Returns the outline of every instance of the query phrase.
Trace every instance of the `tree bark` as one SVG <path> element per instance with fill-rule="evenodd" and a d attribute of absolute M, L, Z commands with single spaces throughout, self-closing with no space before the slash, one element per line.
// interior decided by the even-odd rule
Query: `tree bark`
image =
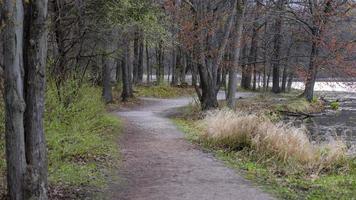
<path fill-rule="evenodd" d="M 5 88 L 5 129 L 6 151 L 7 173 L 8 194 L 11 200 L 22 200 L 25 196 L 25 180 L 24 182 L 26 168 L 25 147 L 24 124 L 25 101 L 23 92 L 24 90 L 24 86 L 23 55 L 23 30 L 24 10 L 22 0 L 4 0 L 4 13 L 8 13 L 3 17 L 6 24 L 4 31 L 4 44 Z"/>
<path fill-rule="evenodd" d="M 292 46 L 291 44 L 288 48 L 286 58 L 287 56 L 286 61 L 284 65 L 282 76 L 282 83 L 281 92 L 286 92 L 287 82 L 289 71 L 290 70 L 289 67 L 289 63 L 290 57 L 289 59 L 291 49 L 292 47 Z"/>
<path fill-rule="evenodd" d="M 103 65 L 102 70 L 102 79 L 103 89 L 102 96 L 105 103 L 111 103 L 113 100 L 112 92 L 111 79 L 111 58 L 108 58 L 104 56 L 102 61 Z"/>
<path fill-rule="evenodd" d="M 294 71 L 293 73 L 292 68 L 289 72 L 288 77 L 287 88 L 287 92 L 290 92 L 292 88 L 293 81 L 294 75 Z"/>
<path fill-rule="evenodd" d="M 276 17 L 274 27 L 274 32 L 273 45 L 274 43 L 272 58 L 273 80 L 272 91 L 274 93 L 280 93 L 280 55 L 282 39 L 281 33 L 282 29 L 282 19 L 281 12 L 283 11 L 285 0 L 278 0 L 277 3 L 277 12 L 279 12 L 279 13 Z"/>
<path fill-rule="evenodd" d="M 138 64 L 138 74 L 137 81 L 139 84 L 143 82 L 143 73 L 144 69 L 143 71 L 144 59 L 144 40 L 141 32 L 139 40 L 139 47 Z"/>
<path fill-rule="evenodd" d="M 311 49 L 309 65 L 306 81 L 304 93 L 304 97 L 309 101 L 312 101 L 314 94 L 314 87 L 316 79 L 317 73 L 316 57 L 318 56 L 318 51 L 317 42 L 314 40 L 312 43 L 312 49 Z"/>
<path fill-rule="evenodd" d="M 147 83 L 150 83 L 151 81 L 151 71 L 150 60 L 149 53 L 148 44 L 146 40 L 145 50 L 146 54 L 146 67 L 147 71 L 146 69 L 147 73 Z"/>
<path fill-rule="evenodd" d="M 135 84 L 135 86 L 138 82 L 138 76 L 139 60 L 139 35 L 137 31 L 135 31 L 134 44 L 134 50 L 133 67 L 133 84 Z"/>
<path fill-rule="evenodd" d="M 178 62 L 179 62 L 178 59 L 179 59 L 178 52 L 179 51 L 178 47 L 173 47 L 172 54 L 172 80 L 171 85 L 174 86 L 178 85 L 178 77 L 177 73 L 178 69 L 177 70 Z"/>
<path fill-rule="evenodd" d="M 156 81 L 157 85 L 160 85 L 164 79 L 164 58 L 163 45 L 163 41 L 160 41 L 157 48 L 156 49 L 156 58 L 157 62 L 156 77 Z"/>
<path fill-rule="evenodd" d="M 102 60 L 102 65 L 103 63 L 102 70 L 102 80 L 103 88 L 102 95 L 105 102 L 106 103 L 110 103 L 113 101 L 112 90 L 113 77 L 116 75 L 115 68 L 116 70 L 116 60 L 117 60 L 114 55 L 115 52 L 117 48 L 117 43 L 113 41 L 116 41 L 117 31 L 114 29 L 108 31 L 107 38 L 106 37 L 104 46 L 107 53 L 106 54 L 108 55 L 103 55 Z"/>
<path fill-rule="evenodd" d="M 37 0 L 35 1 L 31 1 L 25 6 L 27 15 L 26 21 L 27 23 L 25 33 L 26 37 L 25 46 L 24 63 L 25 69 L 25 96 L 26 100 L 25 121 L 24 125 L 25 129 L 25 145 L 27 166 L 26 183 L 27 184 L 26 199 L 33 199 L 44 200 L 48 199 L 47 178 L 47 163 L 46 146 L 43 121 L 44 117 L 44 110 L 45 104 L 44 100 L 45 94 L 45 75 L 47 52 L 47 18 L 48 0 Z"/>
<path fill-rule="evenodd" d="M 211 41 L 212 37 L 214 40 L 216 36 L 215 34 L 210 35 L 205 35 L 204 32 L 197 31 L 199 23 L 197 20 L 205 18 L 204 6 L 203 6 L 202 2 L 197 6 L 203 8 L 196 13 L 195 26 L 196 31 L 199 32 L 195 37 L 196 37 L 199 44 L 196 44 L 195 51 L 194 55 L 195 55 L 198 62 L 198 69 L 200 77 L 200 81 L 201 91 L 197 91 L 200 98 L 201 106 L 203 110 L 207 110 L 212 109 L 218 107 L 217 95 L 220 88 L 220 84 L 218 81 L 218 70 L 222 61 L 232 28 L 234 25 L 235 17 L 237 10 L 237 0 L 231 2 L 232 10 L 223 31 L 223 35 L 217 52 L 217 56 L 212 57 L 204 55 L 203 49 L 202 45 L 205 44 L 211 51 L 212 46 Z M 215 12 L 208 9 L 208 12 Z M 206 41 L 204 38 L 208 39 L 208 44 Z"/>
<path fill-rule="evenodd" d="M 237 79 L 237 71 L 239 64 L 242 39 L 243 20 L 246 7 L 247 3 L 246 2 L 244 6 L 242 2 L 243 1 L 238 1 L 237 7 L 237 11 L 235 25 L 235 31 L 233 43 L 234 50 L 233 59 L 233 63 L 230 69 L 229 70 L 229 78 L 227 100 L 227 104 L 229 108 L 234 109 L 235 109 L 236 105 L 236 100 L 235 95 L 236 97 L 237 84 L 238 80 Z"/>
<path fill-rule="evenodd" d="M 122 80 L 123 90 L 121 95 L 122 101 L 127 101 L 128 99 L 133 97 L 132 84 L 130 68 L 131 61 L 130 60 L 130 42 L 128 41 L 126 41 L 124 45 L 124 57 L 122 65 Z"/>

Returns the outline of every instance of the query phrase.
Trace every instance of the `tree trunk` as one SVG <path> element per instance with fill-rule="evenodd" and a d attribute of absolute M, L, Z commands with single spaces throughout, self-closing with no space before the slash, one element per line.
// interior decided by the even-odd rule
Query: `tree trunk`
<path fill-rule="evenodd" d="M 107 103 L 111 103 L 113 100 L 112 94 L 111 77 L 111 65 L 110 58 L 105 58 L 103 55 L 103 59 L 102 61 L 103 65 L 102 70 L 102 78 L 103 90 L 102 94 L 104 102 Z"/>
<path fill-rule="evenodd" d="M 267 83 L 266 87 L 267 85 L 266 89 L 268 90 L 269 89 L 270 81 L 271 73 L 272 69 L 270 66 L 267 73 Z"/>
<path fill-rule="evenodd" d="M 24 129 L 25 131 L 25 144 L 27 168 L 26 180 L 27 178 L 27 190 L 26 199 L 33 199 L 44 200 L 48 199 L 47 178 L 47 163 L 46 146 L 43 121 L 44 117 L 44 110 L 45 104 L 44 100 L 45 94 L 45 75 L 47 52 L 47 14 L 48 0 L 37 0 L 35 1 L 31 1 L 25 6 L 26 10 L 26 26 L 25 35 L 26 35 L 24 59 L 25 73 L 25 92 L 26 104 Z"/>
<path fill-rule="evenodd" d="M 206 70 L 204 70 L 204 67 L 200 66 L 198 66 L 198 68 L 201 80 L 200 83 L 201 91 L 201 95 L 200 100 L 202 109 L 204 110 L 208 110 L 219 107 L 218 106 L 218 104 L 216 90 L 215 86 L 211 85 L 212 81 L 206 81 L 209 80 L 208 74 Z"/>
<path fill-rule="evenodd" d="M 122 59 L 117 59 L 116 62 L 116 83 L 117 83 L 121 82 L 122 72 L 122 66 L 121 66 L 123 62 L 122 63 Z"/>
<path fill-rule="evenodd" d="M 282 83 L 281 92 L 286 92 L 287 83 L 288 75 L 289 73 L 287 72 L 291 69 L 289 69 L 289 64 L 290 58 L 289 58 L 292 46 L 292 44 L 290 44 L 287 50 L 286 58 L 286 62 L 285 62 L 282 75 Z"/>
<path fill-rule="evenodd" d="M 227 104 L 229 108 L 234 109 L 235 109 L 236 105 L 236 100 L 235 95 L 236 97 L 237 84 L 238 80 L 237 79 L 237 71 L 239 64 L 242 39 L 243 20 L 245 11 L 247 4 L 243 5 L 242 1 L 238 1 L 237 7 L 236 9 L 238 10 L 236 15 L 235 28 L 236 26 L 235 31 L 233 43 L 234 51 L 233 58 L 233 62 L 232 66 L 229 70 L 229 80 L 227 100 Z"/>
<path fill-rule="evenodd" d="M 179 80 L 181 85 L 184 84 L 186 84 L 186 77 L 187 63 L 187 59 L 186 54 L 181 51 L 180 54 L 181 52 L 181 66 L 179 76 Z"/>
<path fill-rule="evenodd" d="M 25 196 L 25 180 L 24 182 L 26 168 L 25 149 L 24 124 L 25 101 L 23 91 L 24 91 L 23 70 L 23 30 L 24 10 L 22 0 L 4 0 L 4 12 L 8 14 L 4 15 L 4 18 L 6 25 L 4 31 L 4 41 L 5 91 L 5 129 L 6 151 L 7 173 L 8 194 L 11 200 L 22 200 Z"/>
<path fill-rule="evenodd" d="M 282 29 L 282 13 L 284 6 L 284 1 L 286 0 L 278 0 L 277 3 L 277 11 L 279 12 L 278 16 L 276 16 L 274 27 L 274 34 L 273 45 L 274 43 L 272 58 L 273 80 L 272 91 L 272 92 L 276 93 L 280 93 L 280 55 L 282 39 L 281 33 Z"/>
<path fill-rule="evenodd" d="M 67 62 L 66 57 L 66 41 L 64 29 L 64 24 L 63 9 L 65 2 L 62 0 L 53 0 L 52 4 L 53 8 L 54 17 L 51 18 L 53 19 L 52 23 L 54 26 L 54 38 L 56 45 L 55 51 L 57 55 L 54 55 L 57 57 L 57 61 L 54 66 L 52 72 L 55 79 L 57 91 L 57 94 L 60 101 L 62 100 L 61 92 L 60 91 L 64 81 L 65 81 L 67 75 L 66 72 L 66 66 Z"/>
<path fill-rule="evenodd" d="M 150 83 L 151 81 L 151 71 L 150 60 L 149 53 L 148 44 L 146 40 L 145 50 L 146 54 L 146 65 L 147 71 L 146 69 L 147 73 L 147 83 Z"/>
<path fill-rule="evenodd" d="M 312 43 L 312 47 L 310 55 L 309 69 L 308 70 L 305 87 L 304 93 L 304 97 L 309 101 L 312 101 L 314 94 L 314 87 L 316 79 L 317 73 L 316 57 L 318 56 L 318 51 L 317 42 L 314 40 Z"/>
<path fill-rule="evenodd" d="M 134 35 L 135 35 L 134 40 L 134 50 L 133 67 L 133 83 L 135 86 L 138 82 L 138 76 L 139 60 L 139 35 L 137 31 L 136 31 Z"/>
<path fill-rule="evenodd" d="M 255 91 L 257 88 L 257 69 L 256 64 L 253 64 L 253 90 Z"/>
<path fill-rule="evenodd" d="M 157 85 L 160 85 L 162 82 L 164 78 L 164 69 L 163 60 L 164 62 L 163 46 L 162 41 L 160 41 L 158 47 L 156 49 L 156 58 L 157 64 L 156 75 L 156 79 Z"/>
<path fill-rule="evenodd" d="M 294 75 L 294 73 L 291 69 L 288 75 L 288 76 L 287 91 L 290 92 L 292 88 L 293 81 Z"/>
<path fill-rule="evenodd" d="M 218 70 L 222 62 L 229 39 L 232 28 L 234 26 L 235 18 L 237 10 L 237 0 L 233 1 L 235 2 L 231 2 L 232 10 L 223 31 L 224 35 L 223 36 L 218 49 L 217 54 L 214 58 L 210 58 L 205 56 L 201 45 L 206 44 L 209 49 L 213 48 L 210 40 L 217 36 L 213 34 L 205 35 L 201 32 L 197 37 L 197 41 L 201 44 L 196 45 L 195 50 L 196 60 L 199 61 L 198 65 L 198 69 L 200 76 L 200 80 L 201 92 L 197 92 L 200 99 L 201 105 L 203 110 L 207 110 L 212 109 L 218 107 L 217 95 L 220 88 L 220 83 L 218 83 Z M 205 12 L 198 12 L 200 18 L 205 18 Z M 208 37 L 208 43 L 203 39 Z M 208 58 L 206 63 L 205 58 Z M 196 16 L 196 20 L 199 18 Z M 196 30 L 199 27 L 195 27 Z"/>
<path fill-rule="evenodd" d="M 181 49 L 177 47 L 176 52 L 176 60 L 175 64 L 176 63 L 174 71 L 174 82 L 173 80 L 174 84 L 172 85 L 178 85 L 179 83 L 179 75 L 182 68 L 182 58 L 181 53 L 182 55 Z"/>
<path fill-rule="evenodd" d="M 246 89 L 250 89 L 251 78 L 248 78 L 248 66 L 245 64 L 246 62 L 244 58 L 241 65 L 242 78 L 241 76 L 241 88 Z M 246 45 L 244 41 L 244 44 L 242 44 L 242 58 L 243 58 L 247 57 L 248 53 L 248 49 L 247 44 Z"/>
<path fill-rule="evenodd" d="M 144 40 L 142 34 L 140 34 L 139 43 L 139 47 L 138 64 L 138 77 L 137 81 L 138 83 L 142 83 L 143 81 L 143 73 L 144 69 L 143 71 L 144 59 Z"/>
<path fill-rule="evenodd" d="M 178 85 L 178 78 L 176 74 L 177 68 L 177 58 L 178 58 L 177 54 L 177 50 L 178 48 L 173 47 L 172 54 L 172 67 L 171 65 L 172 73 L 171 85 L 174 86 Z"/>
<path fill-rule="evenodd" d="M 116 66 L 116 62 L 115 64 L 116 59 L 113 55 L 117 47 L 117 46 L 116 42 L 114 42 L 116 38 L 117 32 L 115 29 L 108 31 L 108 38 L 105 39 L 105 43 L 104 46 L 106 51 L 108 55 L 104 55 L 102 58 L 102 65 L 103 63 L 102 70 L 102 81 L 103 89 L 102 93 L 103 99 L 106 103 L 110 103 L 113 101 L 112 90 L 112 84 L 114 77 L 116 74 L 115 70 Z M 112 72 L 114 71 L 115 73 Z"/>
<path fill-rule="evenodd" d="M 124 56 L 122 66 L 122 84 L 123 90 L 121 95 L 122 101 L 127 101 L 128 99 L 133 97 L 132 84 L 131 76 L 130 63 L 131 65 L 130 56 L 130 43 L 129 41 L 125 41 L 124 48 Z"/>

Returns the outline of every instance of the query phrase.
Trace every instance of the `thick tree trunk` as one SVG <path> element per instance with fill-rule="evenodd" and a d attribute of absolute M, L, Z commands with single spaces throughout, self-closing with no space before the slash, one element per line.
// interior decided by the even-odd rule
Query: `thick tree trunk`
<path fill-rule="evenodd" d="M 138 64 L 138 74 L 137 81 L 138 83 L 142 83 L 143 81 L 143 75 L 144 69 L 143 71 L 144 59 L 144 40 L 142 34 L 140 34 L 139 43 L 139 47 Z"/>
<path fill-rule="evenodd" d="M 48 0 L 35 0 L 37 1 L 32 1 L 25 7 L 28 18 L 26 19 L 28 29 L 25 30 L 26 39 L 25 44 L 25 76 L 25 95 L 26 100 L 25 123 L 25 144 L 27 167 L 26 179 L 27 189 L 26 199 L 33 199 L 44 200 L 48 199 L 47 178 L 47 165 L 46 146 L 43 121 L 44 117 L 44 110 L 45 104 L 44 100 L 45 94 L 45 74 L 47 54 L 47 14 Z"/>
<path fill-rule="evenodd" d="M 178 54 L 179 49 L 178 48 L 174 48 L 172 52 L 172 80 L 171 85 L 174 86 L 178 85 L 178 77 L 177 73 L 178 69 L 177 68 L 179 60 L 178 62 L 179 57 Z"/>
<path fill-rule="evenodd" d="M 250 89 L 251 78 L 248 78 L 248 68 L 247 70 L 248 66 L 244 63 L 246 62 L 245 59 L 243 59 L 241 67 L 241 71 L 242 75 L 241 80 L 241 88 L 246 89 Z M 248 50 L 247 46 L 244 41 L 244 44 L 242 44 L 242 58 L 244 58 L 248 56 Z"/>
<path fill-rule="evenodd" d="M 131 74 L 130 65 L 131 64 L 130 57 L 130 42 L 128 41 L 126 41 L 124 45 L 124 57 L 122 65 L 122 84 L 123 90 L 121 95 L 122 101 L 127 101 L 128 99 L 133 97 L 132 84 Z"/>
<path fill-rule="evenodd" d="M 290 92 L 292 88 L 293 81 L 294 75 L 294 73 L 291 69 L 288 75 L 288 76 L 287 91 Z"/>
<path fill-rule="evenodd" d="M 107 58 L 103 57 L 102 65 L 103 63 L 102 70 L 102 81 L 103 87 L 102 96 L 105 103 L 111 103 L 113 100 L 112 92 L 111 79 L 111 66 L 112 62 L 111 61 L 110 62 L 111 58 Z"/>
<path fill-rule="evenodd" d="M 284 7 L 284 4 L 285 0 L 278 0 L 277 3 L 277 11 L 280 12 L 276 17 L 274 27 L 274 33 L 273 46 L 274 44 L 273 50 L 272 59 L 273 79 L 272 92 L 276 93 L 280 93 L 280 55 L 282 39 L 281 33 L 282 29 L 282 19 L 281 15 Z"/>
<path fill-rule="evenodd" d="M 254 63 L 257 59 L 257 50 L 258 40 L 257 42 L 258 33 L 257 26 L 259 25 L 254 24 L 254 26 L 251 41 L 251 46 L 249 54 L 248 62 L 254 64 L 251 64 L 247 65 L 245 76 L 246 76 L 243 86 L 244 89 L 251 89 L 252 75 L 253 77 L 253 90 L 257 89 L 256 88 L 256 80 L 255 78 L 256 66 Z"/>
<path fill-rule="evenodd" d="M 25 187 L 25 173 L 26 169 L 25 148 L 24 125 L 25 102 L 23 93 L 24 89 L 24 84 L 23 77 L 24 73 L 23 68 L 23 30 L 24 10 L 22 0 L 4 0 L 4 12 L 7 13 L 4 18 L 6 25 L 3 33 L 4 35 L 4 55 L 5 77 L 5 129 L 6 151 L 7 173 L 8 194 L 11 200 L 20 200 L 24 199 L 25 195 L 24 191 Z"/>
<path fill-rule="evenodd" d="M 234 109 L 236 106 L 236 100 L 235 95 L 236 97 L 237 84 L 238 80 L 237 79 L 237 70 L 239 65 L 241 46 L 242 42 L 242 38 L 243 20 L 246 7 L 247 3 L 246 2 L 244 6 L 242 2 L 243 1 L 238 1 L 237 8 L 238 10 L 236 15 L 235 28 L 236 26 L 235 31 L 233 43 L 234 50 L 233 57 L 233 63 L 230 69 L 229 70 L 229 78 L 227 100 L 227 104 L 229 108 Z"/>
<path fill-rule="evenodd" d="M 281 92 L 286 92 L 287 79 L 288 73 L 288 68 L 287 63 L 284 67 L 282 77 L 282 83 Z"/>
<path fill-rule="evenodd" d="M 179 75 L 179 80 L 181 85 L 184 84 L 186 84 L 186 78 L 187 62 L 187 58 L 185 54 L 181 51 L 180 54 L 181 52 L 181 63 L 182 61 Z"/>
<path fill-rule="evenodd" d="M 201 94 L 200 98 L 201 106 L 203 110 L 207 110 L 211 109 L 216 108 L 218 107 L 217 94 L 216 90 L 215 85 L 211 85 L 213 81 L 209 81 L 208 73 L 207 72 L 202 66 L 198 66 L 198 68 L 201 80 L 200 82 Z"/>
<path fill-rule="evenodd" d="M 122 66 L 121 66 L 123 62 L 122 61 L 121 59 L 117 59 L 116 62 L 116 83 L 117 83 L 121 82 L 122 72 Z"/>
<path fill-rule="evenodd" d="M 156 74 L 156 81 L 157 85 L 160 85 L 164 79 L 164 66 L 163 64 L 164 58 L 162 41 L 160 41 L 158 47 L 156 49 L 156 59 L 157 63 Z"/>
<path fill-rule="evenodd" d="M 304 96 L 308 101 L 312 101 L 314 94 L 314 87 L 316 79 L 317 73 L 316 57 L 318 56 L 318 51 L 317 42 L 315 41 L 312 42 L 312 47 L 310 55 L 310 59 L 308 72 L 307 74 L 305 88 L 304 92 Z"/>
<path fill-rule="evenodd" d="M 268 90 L 269 89 L 271 74 L 272 69 L 270 66 L 267 73 L 267 82 L 266 89 Z"/>
<path fill-rule="evenodd" d="M 253 88 L 251 89 L 256 90 L 257 88 L 257 69 L 256 64 L 253 64 Z"/>
<path fill-rule="evenodd" d="M 223 36 L 217 52 L 217 56 L 213 58 L 209 58 L 205 56 L 201 46 L 203 44 L 207 45 L 208 49 L 212 48 L 212 44 L 210 44 L 211 41 L 206 44 L 203 38 L 215 38 L 216 36 L 215 34 L 201 37 L 203 33 L 201 31 L 199 36 L 197 37 L 200 44 L 195 48 L 195 55 L 197 55 L 198 64 L 198 68 L 200 76 L 200 80 L 201 92 L 197 92 L 200 98 L 201 105 L 203 110 L 207 110 L 212 109 L 218 107 L 217 95 L 220 88 L 220 84 L 218 81 L 218 71 L 224 56 L 225 52 L 229 39 L 232 28 L 234 25 L 237 9 L 237 0 L 231 2 L 232 10 L 227 22 L 225 26 L 223 31 L 224 35 Z M 201 15 L 198 17 L 205 18 L 205 12 L 198 13 Z"/>
<path fill-rule="evenodd" d="M 176 63 L 174 73 L 175 80 L 174 81 L 174 85 L 178 85 L 179 83 L 179 79 L 180 71 L 181 71 L 183 67 L 182 58 L 182 52 L 180 48 L 177 48 L 176 53 Z"/>
<path fill-rule="evenodd" d="M 289 58 L 292 46 L 292 43 L 288 48 L 286 56 L 286 61 L 284 65 L 282 76 L 282 83 L 281 92 L 286 92 L 287 83 L 288 75 L 290 70 L 289 65 L 290 58 Z"/>
<path fill-rule="evenodd" d="M 103 88 L 102 95 L 105 102 L 106 103 L 110 103 L 113 101 L 112 90 L 112 84 L 114 81 L 116 73 L 115 71 L 116 67 L 116 60 L 118 60 L 114 57 L 114 53 L 117 47 L 117 45 L 115 41 L 117 35 L 117 31 L 114 29 L 109 31 L 104 46 L 105 44 L 105 49 L 108 54 L 109 55 L 104 55 L 102 58 L 102 65 L 103 63 L 102 70 L 102 82 Z"/>

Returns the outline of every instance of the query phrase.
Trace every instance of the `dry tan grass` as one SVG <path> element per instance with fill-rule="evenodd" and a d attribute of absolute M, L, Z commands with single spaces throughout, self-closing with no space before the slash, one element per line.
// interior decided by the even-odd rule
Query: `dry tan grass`
<path fill-rule="evenodd" d="M 346 147 L 344 143 L 337 140 L 322 144 L 313 144 L 308 137 L 306 130 L 302 128 L 296 128 L 283 123 L 275 124 L 267 119 L 254 115 L 250 115 L 225 109 L 210 112 L 201 122 L 201 126 L 204 131 L 202 134 L 203 137 L 215 145 L 221 147 L 235 150 L 238 149 L 248 148 L 264 158 L 269 159 L 275 159 L 286 164 L 298 165 L 300 167 L 317 172 L 331 168 L 344 160 L 346 153 Z"/>

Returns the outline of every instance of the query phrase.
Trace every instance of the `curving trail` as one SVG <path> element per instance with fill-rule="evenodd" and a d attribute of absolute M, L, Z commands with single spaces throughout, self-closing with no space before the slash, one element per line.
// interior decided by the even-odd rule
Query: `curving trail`
<path fill-rule="evenodd" d="M 184 134 L 178 130 L 172 122 L 164 116 L 165 111 L 186 105 L 192 100 L 188 98 L 170 100 L 146 99 L 147 104 L 138 108 L 118 112 L 117 114 L 124 120 L 124 133 L 120 140 L 120 146 L 122 149 L 122 158 L 123 162 L 119 174 L 120 179 L 110 186 L 110 195 L 111 199 L 120 200 L 257 200 L 274 199 L 271 195 L 263 192 L 239 175 L 233 170 L 227 167 L 221 162 L 215 159 L 211 154 L 203 152 L 197 147 L 184 139 Z"/>

